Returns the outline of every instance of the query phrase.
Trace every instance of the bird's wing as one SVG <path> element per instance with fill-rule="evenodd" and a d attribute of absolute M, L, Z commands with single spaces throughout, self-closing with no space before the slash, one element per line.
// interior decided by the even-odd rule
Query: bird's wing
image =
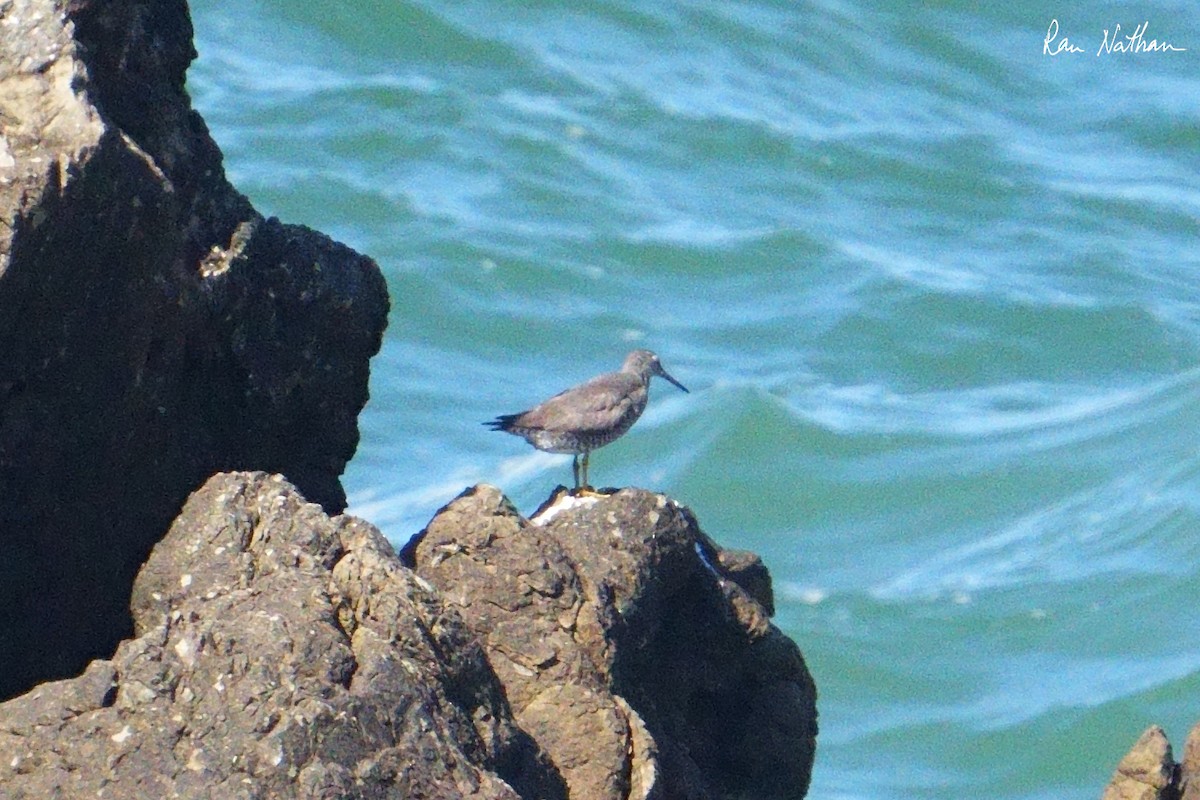
<path fill-rule="evenodd" d="M 639 392 L 645 392 L 637 378 L 620 372 L 603 375 L 560 393 L 522 415 L 521 424 L 551 430 L 585 431 L 608 428 L 632 410 L 638 400 Z"/>

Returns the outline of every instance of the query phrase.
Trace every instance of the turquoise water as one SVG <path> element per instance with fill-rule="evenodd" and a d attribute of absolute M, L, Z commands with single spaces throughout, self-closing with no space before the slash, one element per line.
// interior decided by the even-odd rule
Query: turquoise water
<path fill-rule="evenodd" d="M 1051 12 L 1034 3 L 909 5 L 850 2 L 636 2 L 222 3 L 193 2 L 199 53 L 188 86 L 226 156 L 230 178 L 263 212 L 323 230 L 376 258 L 389 279 L 394 309 L 362 422 L 363 442 L 345 477 L 353 508 L 402 543 L 467 484 L 495 482 L 528 512 L 570 476 L 569 457 L 545 455 L 479 425 L 619 364 L 627 349 L 650 346 L 692 394 L 656 382 L 647 414 L 631 433 L 591 459 L 596 483 L 661 489 L 690 506 L 718 542 L 762 553 L 776 581 L 779 625 L 801 645 L 820 690 L 821 731 L 812 798 L 1097 798 L 1117 760 L 1150 722 L 1162 723 L 1178 746 L 1200 714 L 1200 619 L 1194 610 L 1200 564 L 1200 21 L 1191 2 L 1088 3 Z M 1129 33 L 1146 20 L 1150 38 L 1188 51 L 1097 54 L 1105 28 Z M 1049 57 L 1042 46 L 1052 17 L 1083 53 Z"/>

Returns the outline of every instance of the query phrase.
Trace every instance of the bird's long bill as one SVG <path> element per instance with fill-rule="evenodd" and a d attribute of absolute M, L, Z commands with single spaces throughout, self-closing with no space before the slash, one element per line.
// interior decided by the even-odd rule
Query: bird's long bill
<path fill-rule="evenodd" d="M 660 365 L 657 374 L 667 380 L 678 388 L 686 393 L 690 391 L 678 381 L 666 372 Z"/>

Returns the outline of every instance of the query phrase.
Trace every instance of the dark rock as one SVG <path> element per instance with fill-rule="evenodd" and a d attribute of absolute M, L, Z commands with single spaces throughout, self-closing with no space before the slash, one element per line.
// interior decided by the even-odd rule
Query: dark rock
<path fill-rule="evenodd" d="M 526 733 L 515 726 L 505 695 L 482 650 L 460 618 L 426 582 L 402 566 L 385 539 L 372 526 L 350 517 L 329 518 L 279 477 L 256 473 L 217 475 L 192 497 L 137 579 L 133 603 L 138 637 L 122 643 L 111 660 L 93 662 L 81 677 L 43 685 L 0 706 L 0 796 L 7 798 L 89 797 L 262 798 L 566 798 L 562 780 Z"/>
<path fill-rule="evenodd" d="M 477 485 L 444 508 L 401 555 L 438 590 L 478 636 L 512 706 L 516 720 L 551 758 L 576 798 L 800 798 L 808 787 L 817 731 L 814 686 L 798 648 L 767 620 L 770 589 L 765 570 L 757 567 L 724 572 L 725 562 L 749 567 L 753 559 L 743 556 L 726 557 L 699 529 L 690 513 L 665 497 L 640 490 L 625 490 L 601 499 L 559 497 L 530 521 L 522 518 L 496 488 Z M 734 581 L 737 576 L 749 576 L 749 590 Z"/>
<path fill-rule="evenodd" d="M 4 0 L 0 5 L 0 448 L 0 699 L 47 679 L 79 673 L 90 658 L 107 657 L 132 628 L 127 604 L 135 573 L 192 490 L 219 469 L 261 469 L 283 473 L 330 513 L 345 506 L 339 475 L 358 444 L 356 416 L 367 399 L 368 360 L 379 348 L 387 311 L 386 287 L 374 262 L 312 230 L 260 217 L 225 179 L 220 154 L 184 90 L 185 71 L 195 55 L 185 0 L 74 0 L 64 9 L 52 0 Z"/>

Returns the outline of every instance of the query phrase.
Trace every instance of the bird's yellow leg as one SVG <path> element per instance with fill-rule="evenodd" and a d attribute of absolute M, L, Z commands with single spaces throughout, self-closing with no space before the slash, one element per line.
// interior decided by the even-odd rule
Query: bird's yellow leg
<path fill-rule="evenodd" d="M 591 487 L 588 483 L 587 475 L 589 462 L 589 452 L 583 452 L 582 469 L 583 481 L 582 485 L 577 488 L 577 496 L 589 496 L 598 497 L 605 496 Z"/>

